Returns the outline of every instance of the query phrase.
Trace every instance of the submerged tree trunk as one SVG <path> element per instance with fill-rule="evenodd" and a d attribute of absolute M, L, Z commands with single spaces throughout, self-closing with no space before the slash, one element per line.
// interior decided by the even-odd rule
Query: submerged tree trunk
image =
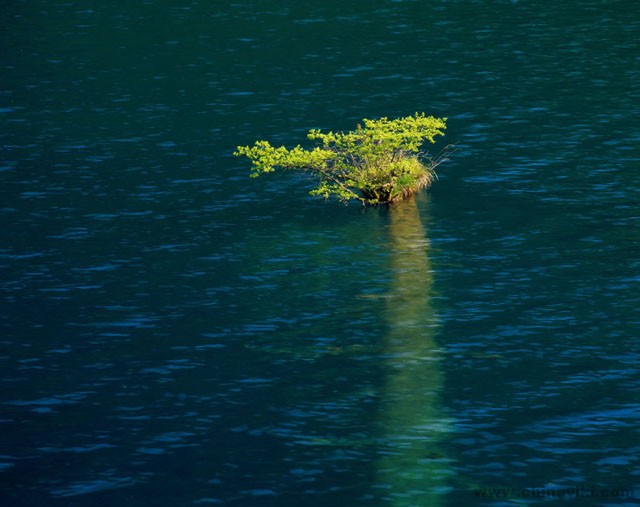
<path fill-rule="evenodd" d="M 437 317 L 431 303 L 433 281 L 427 254 L 428 244 L 425 231 L 421 223 L 415 199 L 411 198 L 390 210 L 391 218 L 390 226 L 392 275 L 391 290 L 387 300 L 387 320 L 389 328 L 384 342 L 387 365 L 387 380 L 382 394 L 381 413 L 378 421 L 381 431 L 379 451 L 381 455 L 376 465 L 376 486 L 388 505 L 401 506 L 431 507 L 442 504 L 447 481 L 449 460 L 444 455 L 439 445 L 448 430 L 448 423 L 438 400 L 443 382 L 443 376 L 440 366 L 441 352 L 434 338 L 438 326 Z"/>

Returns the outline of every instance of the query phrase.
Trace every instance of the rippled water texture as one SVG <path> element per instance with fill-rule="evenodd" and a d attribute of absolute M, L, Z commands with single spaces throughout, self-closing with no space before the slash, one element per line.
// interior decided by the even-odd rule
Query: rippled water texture
<path fill-rule="evenodd" d="M 640 157 L 640 18 L 635 1 L 446 1 L 292 2 L 260 0 L 241 2 L 51 2 L 15 0 L 0 8 L 0 178 L 2 239 L 0 243 L 0 504 L 10 506 L 399 506 L 536 505 L 544 499 L 518 498 L 525 487 L 555 493 L 569 487 L 610 494 L 580 504 L 624 507 L 638 500 L 619 498 L 630 488 L 639 496 L 640 233 L 638 168 Z M 362 117 L 401 116 L 418 112 L 448 117 L 447 141 L 459 147 L 430 192 L 393 209 L 370 210 L 319 201 L 307 195 L 311 184 L 291 172 L 249 180 L 247 162 L 230 156 L 236 146 L 262 138 L 292 146 L 303 141 L 307 129 L 351 129 Z M 485 488 L 508 488 L 514 498 L 481 496 Z"/>

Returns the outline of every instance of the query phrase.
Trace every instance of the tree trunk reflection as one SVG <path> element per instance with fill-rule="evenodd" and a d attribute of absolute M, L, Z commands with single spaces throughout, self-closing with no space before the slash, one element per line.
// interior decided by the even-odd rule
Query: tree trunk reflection
<path fill-rule="evenodd" d="M 432 277 L 428 255 L 428 243 L 415 200 L 411 199 L 390 210 L 390 226 L 392 277 L 386 310 L 389 328 L 384 343 L 387 368 L 387 377 L 383 388 L 380 419 L 381 437 L 380 456 L 376 468 L 378 489 L 391 505 L 428 507 L 440 504 L 445 490 L 448 461 L 439 448 L 447 424 L 439 404 L 439 396 L 443 381 L 440 365 L 440 351 L 434 339 L 437 329 L 437 318 L 431 303 Z"/>

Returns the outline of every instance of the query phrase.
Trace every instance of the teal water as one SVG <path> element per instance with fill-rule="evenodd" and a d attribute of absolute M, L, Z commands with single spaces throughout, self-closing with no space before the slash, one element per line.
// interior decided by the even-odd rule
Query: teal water
<path fill-rule="evenodd" d="M 279 0 L 236 2 L 52 2 L 15 0 L 0 8 L 0 178 L 2 239 L 0 243 L 0 499 L 10 506 L 328 506 L 433 506 L 566 504 L 567 499 L 520 497 L 526 487 L 553 495 L 571 487 L 600 495 L 574 501 L 582 505 L 634 505 L 640 492 L 639 457 L 640 203 L 640 15 L 635 1 L 448 1 L 286 2 Z M 231 156 L 235 146 L 263 138 L 295 146 L 310 128 L 351 129 L 362 117 L 401 116 L 420 111 L 448 118 L 447 140 L 459 148 L 429 192 L 398 208 L 374 210 L 319 201 L 307 195 L 311 184 L 292 173 L 249 180 L 247 162 Z M 512 488 L 511 498 L 481 496 L 483 488 Z"/>

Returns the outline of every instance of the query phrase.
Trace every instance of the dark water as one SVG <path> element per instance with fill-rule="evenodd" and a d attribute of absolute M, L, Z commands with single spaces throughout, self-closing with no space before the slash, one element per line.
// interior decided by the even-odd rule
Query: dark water
<path fill-rule="evenodd" d="M 636 1 L 442 1 L 283 2 L 50 2 L 4 1 L 0 10 L 0 188 L 1 194 L 0 293 L 0 494 L 6 506 L 182 506 L 433 506 L 566 504 L 567 498 L 480 498 L 479 488 L 533 488 L 553 494 L 576 487 L 610 496 L 574 500 L 575 505 L 631 505 L 640 495 L 639 439 L 640 289 L 640 14 Z M 362 117 L 401 116 L 418 111 L 450 118 L 447 140 L 460 148 L 429 193 L 392 210 L 368 210 L 319 201 L 308 196 L 309 183 L 293 174 L 249 180 L 247 162 L 230 156 L 235 146 L 263 138 L 296 145 L 310 128 L 349 129 Z M 634 488 L 636 499 L 620 498 Z"/>

